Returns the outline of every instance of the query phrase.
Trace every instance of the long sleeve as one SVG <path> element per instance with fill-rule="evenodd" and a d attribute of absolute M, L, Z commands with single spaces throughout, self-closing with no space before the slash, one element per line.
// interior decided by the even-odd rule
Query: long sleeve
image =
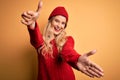
<path fill-rule="evenodd" d="M 43 38 L 41 33 L 39 29 L 39 27 L 37 23 L 35 23 L 35 29 L 33 30 L 28 28 L 29 33 L 30 37 L 30 41 L 31 43 L 36 49 L 40 47 L 41 45 L 42 47 L 43 42 Z"/>
<path fill-rule="evenodd" d="M 63 47 L 62 51 L 62 55 L 66 62 L 67 61 L 73 68 L 78 69 L 76 64 L 77 64 L 78 59 L 80 55 L 80 54 L 75 51 L 74 48 L 74 41 L 72 37 L 70 35 L 67 39 L 67 40 L 64 46 Z"/>

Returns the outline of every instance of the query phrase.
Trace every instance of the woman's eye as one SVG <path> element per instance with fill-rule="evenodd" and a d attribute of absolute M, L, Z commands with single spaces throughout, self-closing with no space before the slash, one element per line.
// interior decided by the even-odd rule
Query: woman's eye
<path fill-rule="evenodd" d="M 64 24 L 66 23 L 62 22 L 63 25 L 66 25 Z"/>
<path fill-rule="evenodd" d="M 59 20 L 55 19 L 55 22 L 59 22 Z"/>

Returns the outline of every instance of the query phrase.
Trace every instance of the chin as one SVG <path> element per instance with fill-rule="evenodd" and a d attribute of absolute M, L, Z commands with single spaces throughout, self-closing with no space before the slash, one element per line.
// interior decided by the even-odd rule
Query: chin
<path fill-rule="evenodd" d="M 61 33 L 54 33 L 55 36 L 57 36 Z"/>

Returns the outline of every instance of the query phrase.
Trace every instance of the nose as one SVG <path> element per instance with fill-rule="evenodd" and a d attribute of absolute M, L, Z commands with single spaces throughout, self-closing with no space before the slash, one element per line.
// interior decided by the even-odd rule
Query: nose
<path fill-rule="evenodd" d="M 57 26 L 58 27 L 60 28 L 64 28 L 64 26 L 60 21 Z"/>
<path fill-rule="evenodd" d="M 61 28 L 61 24 L 60 21 L 57 25 L 58 28 Z"/>

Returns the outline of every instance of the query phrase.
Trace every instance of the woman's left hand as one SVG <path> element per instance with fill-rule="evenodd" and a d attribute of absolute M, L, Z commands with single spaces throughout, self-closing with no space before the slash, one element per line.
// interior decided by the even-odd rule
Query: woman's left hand
<path fill-rule="evenodd" d="M 88 59 L 88 57 L 94 54 L 95 52 L 96 54 L 96 50 L 92 50 L 94 51 L 91 51 L 85 54 L 80 56 L 77 63 L 77 66 L 81 72 L 89 76 L 90 77 L 94 78 L 95 77 L 100 78 L 101 76 L 102 78 L 104 74 L 102 68 L 96 64 L 92 62 Z"/>

